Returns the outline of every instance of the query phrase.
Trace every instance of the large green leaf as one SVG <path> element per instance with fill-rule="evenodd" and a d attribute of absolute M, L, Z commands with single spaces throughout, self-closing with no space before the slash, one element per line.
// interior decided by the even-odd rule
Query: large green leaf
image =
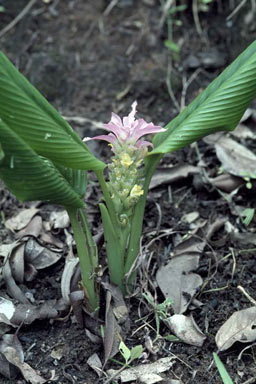
<path fill-rule="evenodd" d="M 0 121 L 0 140 L 1 144 L 0 155 L 0 176 L 11 191 L 21 200 L 39 200 L 48 201 L 66 206 L 76 207 L 79 208 L 84 206 L 83 201 L 73 187 L 61 174 L 51 161 L 37 154 L 14 132 L 2 121 Z M 80 180 L 83 180 L 85 176 L 80 175 Z"/>
<path fill-rule="evenodd" d="M 105 164 L 98 160 L 89 150 L 79 137 L 70 126 L 48 102 L 11 63 L 4 54 L 0 52 L 0 117 L 5 123 L 12 130 L 30 146 L 35 152 L 44 157 L 69 168 L 89 170 L 99 170 L 104 168 Z"/>
<path fill-rule="evenodd" d="M 167 125 L 167 131 L 156 135 L 153 141 L 155 149 L 148 155 L 162 154 L 179 149 L 205 136 L 217 131 L 228 130 L 232 130 L 236 127 L 248 105 L 252 101 L 256 94 L 256 40 L 229 66 L 181 113 Z"/>

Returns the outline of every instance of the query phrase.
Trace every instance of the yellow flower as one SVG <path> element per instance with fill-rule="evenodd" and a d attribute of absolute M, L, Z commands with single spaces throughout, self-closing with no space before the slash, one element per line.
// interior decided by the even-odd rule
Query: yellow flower
<path fill-rule="evenodd" d="M 135 184 L 130 193 L 130 197 L 139 197 L 143 195 L 144 193 L 144 192 L 141 186 L 136 184 Z"/>
<path fill-rule="evenodd" d="M 133 162 L 133 161 L 130 156 L 126 153 L 122 153 L 124 154 L 121 154 L 120 159 L 121 165 L 125 167 L 125 168 L 129 168 L 130 166 Z"/>

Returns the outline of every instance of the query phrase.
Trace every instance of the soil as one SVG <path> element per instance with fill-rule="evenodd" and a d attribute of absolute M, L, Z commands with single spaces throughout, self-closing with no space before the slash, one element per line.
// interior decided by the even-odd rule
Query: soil
<path fill-rule="evenodd" d="M 239 54 L 256 37 L 256 28 L 250 20 L 252 2 L 248 2 L 231 17 L 227 19 L 241 1 L 212 1 L 207 12 L 199 12 L 201 35 L 195 22 L 190 1 L 186 10 L 165 18 L 161 5 L 166 1 L 148 0 L 120 0 L 116 2 L 103 0 L 38 0 L 19 22 L 1 37 L 1 49 L 20 70 L 65 117 L 88 118 L 87 122 L 79 125 L 76 119 L 70 121 L 72 126 L 82 137 L 95 135 L 96 129 L 92 122 L 108 122 L 112 111 L 126 116 L 134 99 L 138 101 L 139 115 L 149 121 L 164 126 L 177 114 L 177 109 L 167 89 L 166 80 L 169 71 L 172 89 L 177 105 L 187 104 Z M 198 272 L 204 280 L 216 273 L 196 296 L 204 305 L 191 311 L 197 323 L 207 337 L 202 347 L 197 347 L 178 342 L 167 342 L 159 348 L 158 354 L 150 354 L 145 345 L 145 328 L 126 340 L 129 348 L 141 342 L 150 362 L 162 357 L 175 356 L 175 365 L 164 375 L 166 382 L 176 379 L 183 383 L 217 384 L 221 382 L 211 354 L 218 349 L 214 338 L 219 328 L 234 311 L 248 308 L 252 303 L 236 288 L 240 284 L 253 298 L 256 289 L 255 260 L 255 251 L 250 243 L 242 245 L 229 237 L 222 227 L 214 236 L 202 257 Z M 74 383 L 83 384 L 97 382 L 99 378 L 85 362 L 96 351 L 103 358 L 103 346 L 92 342 L 76 322 L 73 316 L 69 316 L 66 321 L 36 321 L 30 325 L 22 326 L 17 332 L 25 354 L 25 361 L 47 379 L 51 378 L 59 384 Z M 198 212 L 200 218 L 213 222 L 224 216 L 226 221 L 244 228 L 227 200 L 214 189 L 192 176 L 168 185 L 163 184 L 150 192 L 145 216 L 144 245 L 152 239 L 149 234 L 160 225 L 161 230 L 173 230 L 185 236 L 192 227 L 181 219 L 184 215 L 191 212 Z M 253 344 L 238 360 L 238 355 L 247 344 L 237 344 L 219 355 L 235 383 L 256 382 L 255 349 Z M 60 298 L 60 279 L 64 264 L 62 260 L 54 266 L 40 272 L 36 280 L 28 288 L 33 291 L 37 300 Z M 160 166 L 171 166 L 183 164 L 198 165 L 198 158 L 195 147 L 191 146 L 166 156 Z M 2 30 L 16 17 L 29 2 L 25 0 L 0 0 L 0 4 L 5 10 L 0 14 Z M 2 184 L 0 188 L 1 211 L 7 219 L 14 216 L 29 203 L 19 203 Z M 169 235 L 155 242 L 153 247 L 154 255 L 150 264 L 151 277 L 153 281 L 157 265 L 173 246 L 174 237 Z M 209 176 L 217 175 L 220 165 L 212 148 L 202 141 L 197 145 Z M 90 220 L 95 235 L 101 228 L 100 217 L 97 209 L 98 187 L 95 183 L 91 185 Z M 131 333 L 144 323 L 141 319 L 138 323 L 138 309 L 142 298 L 138 295 L 127 300 L 131 320 Z M 248 207 L 255 207 L 254 192 L 243 186 L 233 198 L 233 204 Z M 180 53 L 171 53 L 165 45 L 168 36 L 167 25 L 169 21 L 173 27 L 173 40 L 180 48 Z M 97 155 L 107 161 L 108 151 L 105 144 L 90 142 L 90 147 Z M 6 229 L 3 220 L 0 225 L 0 241 L 5 244 L 13 241 L 14 235 Z M 47 216 L 58 207 L 44 204 L 40 206 L 42 216 Z M 0 378 L 1 383 L 26 383 L 20 374 L 16 379 Z M 50 353 L 59 345 L 63 346 L 61 360 L 54 358 Z M 162 323 L 160 334 L 170 333 Z M 117 368 L 114 362 L 109 362 L 107 368 Z M 255 221 L 249 227 L 251 232 L 255 231 Z M 189 87 L 187 82 L 198 69 Z M 154 332 L 148 329 L 149 335 L 154 339 Z M 56 234 L 63 239 L 63 230 Z M 147 313 L 147 308 L 144 304 L 143 315 Z M 180 21 L 180 26 L 174 24 L 176 19 Z M 163 298 L 158 290 L 160 303 Z"/>

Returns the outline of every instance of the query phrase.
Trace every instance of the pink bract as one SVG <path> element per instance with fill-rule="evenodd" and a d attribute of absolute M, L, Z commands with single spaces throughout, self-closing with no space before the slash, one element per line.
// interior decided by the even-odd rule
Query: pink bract
<path fill-rule="evenodd" d="M 112 132 L 107 135 L 102 135 L 91 138 L 85 138 L 82 140 L 86 141 L 94 139 L 104 140 L 112 144 L 114 152 L 116 146 L 128 145 L 132 145 L 138 148 L 145 146 L 153 146 L 149 141 L 138 140 L 143 136 L 149 134 L 161 132 L 166 130 L 160 126 L 156 126 L 152 123 L 147 123 L 144 119 L 140 119 L 136 120 L 135 117 L 137 104 L 136 100 L 132 105 L 132 110 L 128 116 L 123 117 L 123 121 L 117 114 L 113 113 L 111 119 L 109 123 L 103 125 L 105 130 Z"/>

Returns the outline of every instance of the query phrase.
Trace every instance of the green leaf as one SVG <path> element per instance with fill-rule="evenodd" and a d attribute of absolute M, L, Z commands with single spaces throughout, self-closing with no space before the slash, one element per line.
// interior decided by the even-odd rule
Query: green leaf
<path fill-rule="evenodd" d="M 72 187 L 75 192 L 82 198 L 85 196 L 86 189 L 87 183 L 87 175 L 86 171 L 82 170 L 73 169 L 64 167 L 57 164 L 54 164 L 63 176 L 69 183 Z"/>
<path fill-rule="evenodd" d="M 10 62 L 3 53 L 0 52 L 0 117 L 6 125 L 22 139 L 38 154 L 54 162 L 70 168 L 89 170 L 99 170 L 104 168 L 105 164 L 98 160 L 89 150 L 79 137 L 70 126 L 48 102 Z"/>
<path fill-rule="evenodd" d="M 68 182 L 56 168 L 51 161 L 37 154 L 14 132 L 2 121 L 0 121 L 0 142 L 4 156 L 0 164 L 0 176 L 11 191 L 21 200 L 39 200 L 48 201 L 66 206 L 70 206 L 79 208 L 84 206 L 83 202 L 80 197 Z"/>
<path fill-rule="evenodd" d="M 162 154 L 170 152 L 181 148 L 205 136 L 218 131 L 229 131 L 235 129 L 244 112 L 256 94 L 256 40 L 200 94 L 187 108 L 168 124 L 166 132 L 160 133 L 155 136 L 153 142 L 155 149 L 148 155 Z"/>
<path fill-rule="evenodd" d="M 130 361 L 132 361 L 136 359 L 140 358 L 141 354 L 142 356 L 143 349 L 142 345 L 138 345 L 134 347 L 133 347 L 130 352 Z"/>
<path fill-rule="evenodd" d="M 165 40 L 164 44 L 165 46 L 166 47 L 172 51 L 176 53 L 180 53 L 180 49 L 178 45 L 172 41 L 170 40 Z"/>
<path fill-rule="evenodd" d="M 225 367 L 221 361 L 216 353 L 213 353 L 213 356 L 217 367 L 221 377 L 224 384 L 233 384 L 233 382 L 227 371 Z"/>
<path fill-rule="evenodd" d="M 121 341 L 119 346 L 119 350 L 122 355 L 124 358 L 126 362 L 126 365 L 129 361 L 131 356 L 131 352 L 128 347 L 127 347 L 123 341 Z"/>
<path fill-rule="evenodd" d="M 171 7 L 170 9 L 168 13 L 170 14 L 168 15 L 172 15 L 178 12 L 182 12 L 186 10 L 187 9 L 187 5 L 179 5 L 181 6 Z"/>

